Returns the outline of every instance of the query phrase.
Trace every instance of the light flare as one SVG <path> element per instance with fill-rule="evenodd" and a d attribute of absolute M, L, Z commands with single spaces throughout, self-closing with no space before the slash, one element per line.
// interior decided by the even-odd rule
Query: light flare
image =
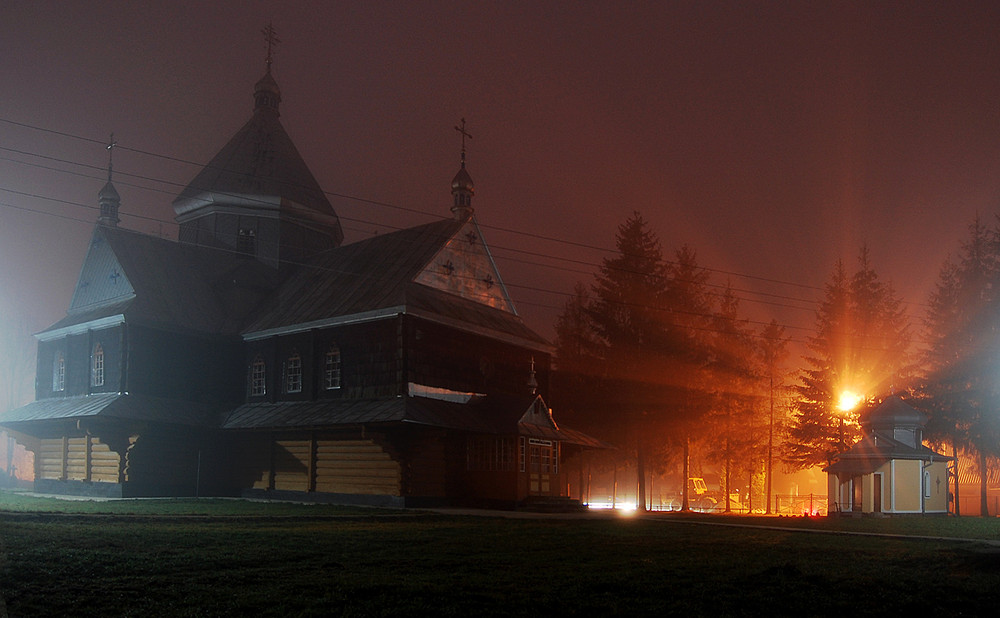
<path fill-rule="evenodd" d="M 840 394 L 837 406 L 840 411 L 847 412 L 854 410 L 862 401 L 864 397 L 852 391 L 846 390 Z"/>

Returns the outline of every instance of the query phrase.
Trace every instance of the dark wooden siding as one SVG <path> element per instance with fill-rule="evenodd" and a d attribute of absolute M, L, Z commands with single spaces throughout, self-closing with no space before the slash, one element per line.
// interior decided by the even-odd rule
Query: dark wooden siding
<path fill-rule="evenodd" d="M 525 394 L 533 357 L 539 393 L 545 395 L 548 386 L 550 355 L 416 318 L 409 318 L 407 322 L 408 381 L 426 385 L 466 392 L 498 393 L 497 392 Z"/>
<path fill-rule="evenodd" d="M 399 318 L 389 318 L 383 320 L 274 337 L 263 340 L 249 342 L 246 346 L 243 371 L 244 391 L 249 401 L 295 401 L 346 398 L 350 399 L 391 397 L 405 393 L 405 388 Z M 341 358 L 341 385 L 339 389 L 325 390 L 325 355 L 333 343 L 337 345 Z M 267 365 L 267 395 L 263 397 L 250 397 L 250 367 L 257 354 L 261 354 Z M 287 392 L 286 384 L 288 361 L 293 352 L 298 352 L 302 359 L 302 390 L 298 393 Z"/>
<path fill-rule="evenodd" d="M 238 340 L 219 337 L 204 337 L 163 331 L 144 327 L 129 326 L 129 356 L 127 386 L 129 392 L 161 397 L 177 397 L 193 401 L 234 402 L 242 400 L 242 375 Z"/>

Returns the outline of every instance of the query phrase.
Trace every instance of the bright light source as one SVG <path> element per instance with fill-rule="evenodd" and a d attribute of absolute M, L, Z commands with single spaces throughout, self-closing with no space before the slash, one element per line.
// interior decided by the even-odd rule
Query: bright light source
<path fill-rule="evenodd" d="M 837 408 L 845 412 L 853 410 L 863 400 L 863 396 L 850 391 L 843 391 L 840 396 Z"/>

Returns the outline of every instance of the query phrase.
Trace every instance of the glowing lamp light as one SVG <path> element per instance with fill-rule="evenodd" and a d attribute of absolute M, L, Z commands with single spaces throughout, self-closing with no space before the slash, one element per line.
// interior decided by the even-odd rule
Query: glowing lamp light
<path fill-rule="evenodd" d="M 863 400 L 863 396 L 857 394 L 852 391 L 843 391 L 839 398 L 837 406 L 839 410 L 845 412 L 853 410 Z"/>

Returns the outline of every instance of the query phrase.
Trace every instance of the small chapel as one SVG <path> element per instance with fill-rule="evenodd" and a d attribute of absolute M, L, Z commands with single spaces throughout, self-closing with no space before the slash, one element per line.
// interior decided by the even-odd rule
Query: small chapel
<path fill-rule="evenodd" d="M 236 496 L 395 506 L 456 505 L 514 507 L 538 497 L 580 497 L 583 452 L 605 446 L 589 436 L 557 424 L 544 399 L 550 380 L 552 347 L 519 318 L 476 219 L 473 206 L 474 184 L 466 168 L 464 120 L 461 165 L 452 182 L 450 210 L 438 221 L 346 244 L 338 216 L 280 122 L 281 92 L 272 74 L 269 54 L 265 75 L 254 86 L 252 116 L 172 201 L 180 237 L 174 241 L 118 227 L 121 201 L 108 168 L 108 180 L 98 195 L 100 212 L 66 316 L 38 334 L 36 401 L 0 415 L 0 424 L 34 455 L 34 490 L 42 493 L 124 497 L 155 496 Z"/>
<path fill-rule="evenodd" d="M 828 501 L 830 513 L 879 515 L 886 514 L 947 514 L 949 510 L 949 480 L 953 458 L 939 453 L 923 445 L 923 431 L 929 416 L 906 403 L 899 396 L 893 395 L 880 403 L 862 422 L 864 437 L 823 470 L 828 474 Z"/>

